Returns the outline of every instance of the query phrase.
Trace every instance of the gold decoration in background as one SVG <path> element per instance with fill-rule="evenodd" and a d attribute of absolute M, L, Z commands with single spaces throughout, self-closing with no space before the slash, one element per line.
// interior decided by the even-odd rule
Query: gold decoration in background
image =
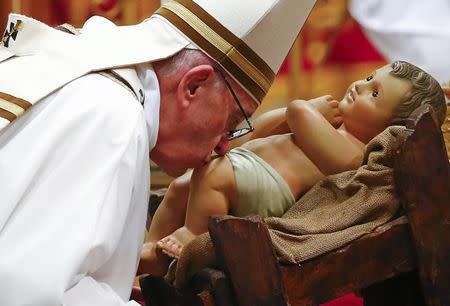
<path fill-rule="evenodd" d="M 290 61 L 290 65 L 288 75 L 288 94 L 289 100 L 291 100 L 301 96 L 301 88 L 299 85 L 301 76 L 304 72 L 302 65 L 303 54 L 301 46 L 301 40 L 302 34 L 300 33 L 299 37 L 294 43 L 288 55 Z M 277 107 L 281 107 L 285 105 L 281 105 Z M 275 85 L 272 86 L 275 87 Z"/>
<path fill-rule="evenodd" d="M 305 25 L 305 27 L 309 27 L 312 31 L 332 29 L 338 28 L 345 20 L 348 15 L 347 7 L 348 3 L 348 0 L 318 0 Z"/>
<path fill-rule="evenodd" d="M 68 4 L 67 11 L 67 16 L 68 20 L 66 22 L 76 27 L 81 27 L 84 22 L 89 16 L 90 9 L 91 5 L 91 0 L 77 0 L 75 1 L 68 1 L 67 6 Z"/>
<path fill-rule="evenodd" d="M 441 129 L 443 133 L 445 143 L 447 152 L 450 158 L 450 106 L 448 103 L 447 108 L 447 115 L 445 120 L 441 128 Z"/>
<path fill-rule="evenodd" d="M 341 99 L 349 84 L 355 80 L 364 77 L 372 71 L 385 63 L 385 61 L 352 62 L 338 63 L 340 62 L 328 63 L 329 54 L 337 36 L 344 27 L 354 22 L 347 9 L 348 0 L 317 0 L 316 4 L 310 14 L 287 58 L 288 64 L 287 72 L 278 74 L 273 85 L 265 99 L 253 117 L 272 109 L 285 106 L 290 101 L 296 99 L 308 99 L 327 94 L 332 94 L 336 99 Z M 304 68 L 305 61 L 310 67 Z"/>
<path fill-rule="evenodd" d="M 75 0 L 69 2 L 70 7 L 68 16 L 69 15 L 70 19 L 66 21 L 80 27 L 89 16 L 96 15 L 103 16 L 109 19 L 119 25 L 127 25 L 140 22 L 151 15 L 159 6 L 159 1 L 155 0 Z"/>
<path fill-rule="evenodd" d="M 19 13 L 21 13 L 22 9 L 22 0 L 13 0 L 12 3 L 12 12 Z"/>
<path fill-rule="evenodd" d="M 122 24 L 133 24 L 141 21 L 150 16 L 160 5 L 160 1 L 152 0 L 142 1 L 144 0 L 119 0 L 119 4 L 123 14 L 122 19 Z"/>
<path fill-rule="evenodd" d="M 44 22 L 53 25 L 64 23 L 70 23 L 79 28 L 91 15 L 99 15 L 107 18 L 118 24 L 122 25 L 138 23 L 152 14 L 160 5 L 160 0 L 0 0 L 0 27 L 3 28 L 6 23 L 9 12 L 21 13 L 27 15 Z"/>
<path fill-rule="evenodd" d="M 91 14 L 96 15 L 101 15 L 113 21 L 120 21 L 121 13 L 122 9 L 117 0 L 112 1 L 110 0 L 91 0 L 90 9 Z M 107 6 L 107 9 L 104 7 Z"/>

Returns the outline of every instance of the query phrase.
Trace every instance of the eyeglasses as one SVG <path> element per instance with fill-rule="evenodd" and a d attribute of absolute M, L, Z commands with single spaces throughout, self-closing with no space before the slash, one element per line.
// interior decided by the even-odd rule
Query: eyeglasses
<path fill-rule="evenodd" d="M 233 98 L 235 102 L 239 108 L 242 114 L 243 115 L 248 126 L 243 128 L 232 130 L 228 132 L 228 140 L 230 141 L 237 138 L 241 137 L 253 131 L 254 129 L 251 124 L 249 117 L 246 114 L 242 106 L 237 97 L 230 84 L 227 80 L 224 74 L 220 69 L 216 68 L 214 68 L 222 78 Z"/>

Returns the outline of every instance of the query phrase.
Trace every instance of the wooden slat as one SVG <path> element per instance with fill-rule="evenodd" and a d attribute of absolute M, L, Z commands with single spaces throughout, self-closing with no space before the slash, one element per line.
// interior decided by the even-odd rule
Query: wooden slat
<path fill-rule="evenodd" d="M 406 142 L 398 153 L 396 168 L 396 180 L 401 188 L 404 208 L 408 217 L 414 240 L 424 295 L 428 306 L 439 305 L 450 305 L 450 178 L 449 174 L 450 168 L 442 134 L 436 123 L 436 119 L 430 108 L 426 107 L 417 112 L 415 117 L 411 118 L 407 123 L 408 129 L 405 134 Z"/>
<path fill-rule="evenodd" d="M 375 232 L 365 235 L 344 247 L 308 261 L 298 266 L 281 266 L 283 279 L 291 305 L 316 305 L 323 302 L 363 288 L 371 284 L 390 278 L 399 273 L 413 270 L 415 264 L 414 253 L 411 242 L 407 223 L 405 218 L 400 218 L 378 228 Z"/>
<path fill-rule="evenodd" d="M 280 269 L 271 242 L 267 228 L 262 221 L 261 216 L 253 216 L 245 219 L 228 216 L 218 216 L 210 218 L 209 229 L 219 260 L 222 264 L 227 275 L 230 279 L 239 306 L 288 306 L 284 292 L 284 287 L 282 283 Z"/>

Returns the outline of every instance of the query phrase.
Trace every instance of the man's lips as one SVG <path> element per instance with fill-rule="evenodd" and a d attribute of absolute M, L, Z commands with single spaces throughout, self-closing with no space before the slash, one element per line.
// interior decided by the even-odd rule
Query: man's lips
<path fill-rule="evenodd" d="M 230 148 L 230 144 L 228 140 L 224 138 L 222 138 L 217 144 L 214 149 L 215 152 L 219 155 L 225 155 L 227 151 L 228 152 Z"/>

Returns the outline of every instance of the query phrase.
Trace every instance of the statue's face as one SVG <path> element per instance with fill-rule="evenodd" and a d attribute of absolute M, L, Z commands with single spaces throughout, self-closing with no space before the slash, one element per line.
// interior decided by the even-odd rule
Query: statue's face
<path fill-rule="evenodd" d="M 392 70 L 391 65 L 386 65 L 381 68 L 376 70 L 369 76 L 365 79 L 356 81 L 350 85 L 343 99 L 339 104 L 339 109 L 342 114 L 345 126 L 353 133 L 363 132 L 371 138 L 384 130 L 391 120 L 395 109 L 407 96 L 411 89 L 411 82 L 407 80 L 398 78 L 390 74 Z"/>

